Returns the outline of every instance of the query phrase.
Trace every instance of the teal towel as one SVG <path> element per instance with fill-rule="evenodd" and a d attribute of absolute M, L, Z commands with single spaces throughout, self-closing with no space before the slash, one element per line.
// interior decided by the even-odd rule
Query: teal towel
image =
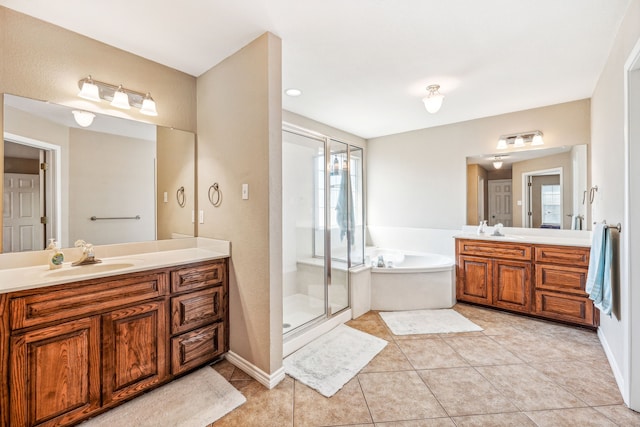
<path fill-rule="evenodd" d="M 585 291 L 589 294 L 589 298 L 594 301 L 594 305 L 603 313 L 611 316 L 612 302 L 611 269 L 613 250 L 612 246 L 610 229 L 604 224 L 599 223 L 595 225 L 592 235 L 592 243 L 590 253 L 590 260 Z"/>

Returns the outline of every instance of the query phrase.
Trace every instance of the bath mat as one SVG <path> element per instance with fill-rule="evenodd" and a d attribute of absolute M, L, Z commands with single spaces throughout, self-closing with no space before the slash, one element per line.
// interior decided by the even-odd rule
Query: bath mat
<path fill-rule="evenodd" d="M 330 397 L 338 391 L 365 366 L 387 345 L 387 341 L 344 325 L 340 325 L 295 352 L 283 361 L 284 369 L 287 374 L 317 391 L 326 397 Z"/>
<path fill-rule="evenodd" d="M 429 334 L 438 333 L 456 333 L 463 332 L 482 331 L 483 329 L 459 313 L 452 309 L 436 309 L 434 310 L 424 310 L 406 311 L 384 312 L 379 313 L 384 321 L 395 335 Z"/>
<path fill-rule="evenodd" d="M 205 427 L 217 420 L 245 402 L 246 398 L 212 368 L 208 366 L 136 398 L 107 412 L 89 420 L 80 426 L 85 427 L 142 426 L 156 427 L 160 426 Z"/>

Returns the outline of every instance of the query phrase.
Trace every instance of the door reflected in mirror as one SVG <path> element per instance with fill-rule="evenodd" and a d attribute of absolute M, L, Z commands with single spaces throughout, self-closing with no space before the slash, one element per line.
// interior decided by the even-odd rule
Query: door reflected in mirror
<path fill-rule="evenodd" d="M 122 243 L 195 236 L 191 213 L 195 208 L 195 134 L 121 118 L 97 114 L 90 126 L 84 128 L 76 123 L 71 108 L 4 94 L 4 132 L 2 253 L 45 249 L 48 239 L 56 239 L 62 248 L 72 246 L 80 238 L 95 245 Z M 180 197 L 175 196 L 181 187 Z"/>
<path fill-rule="evenodd" d="M 587 145 L 578 145 L 543 149 L 527 150 L 467 157 L 467 225 L 477 225 L 485 219 L 490 226 L 499 223 L 512 227 L 583 230 L 589 229 L 586 219 L 588 201 L 585 196 L 587 189 Z M 500 157 L 501 164 L 494 165 L 496 155 Z"/>

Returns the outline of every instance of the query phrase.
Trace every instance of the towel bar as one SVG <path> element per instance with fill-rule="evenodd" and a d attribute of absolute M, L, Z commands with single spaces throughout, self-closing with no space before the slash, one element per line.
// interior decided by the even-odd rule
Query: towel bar
<path fill-rule="evenodd" d="M 617 223 L 616 225 L 611 225 L 606 223 L 606 221 L 601 222 L 608 228 L 611 229 L 617 229 L 617 230 L 620 234 L 621 230 L 621 223 Z M 598 223 L 597 222 L 593 222 L 594 225 Z"/>
<path fill-rule="evenodd" d="M 103 220 L 122 220 L 133 219 L 137 220 L 141 219 L 140 215 L 136 215 L 135 217 L 98 217 L 94 216 L 90 217 L 91 222 L 92 221 Z"/>

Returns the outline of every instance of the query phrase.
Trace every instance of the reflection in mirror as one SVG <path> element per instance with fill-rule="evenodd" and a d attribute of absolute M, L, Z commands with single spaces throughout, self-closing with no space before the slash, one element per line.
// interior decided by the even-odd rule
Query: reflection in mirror
<path fill-rule="evenodd" d="M 586 220 L 588 201 L 585 197 L 587 186 L 587 145 L 576 145 L 551 148 L 519 151 L 467 157 L 467 225 L 477 225 L 483 220 L 487 220 L 490 226 L 501 222 L 504 226 L 515 227 L 584 230 L 590 229 Z"/>
<path fill-rule="evenodd" d="M 188 132 L 159 128 L 154 125 L 98 114 L 87 128 L 79 126 L 74 119 L 72 108 L 4 94 L 4 178 L 2 231 L 2 253 L 44 249 L 49 238 L 57 240 L 62 247 L 72 246 L 78 238 L 96 245 L 142 241 L 195 235 L 191 218 L 194 199 L 194 170 L 195 136 Z M 174 193 L 181 187 L 185 188 L 181 207 Z"/>

